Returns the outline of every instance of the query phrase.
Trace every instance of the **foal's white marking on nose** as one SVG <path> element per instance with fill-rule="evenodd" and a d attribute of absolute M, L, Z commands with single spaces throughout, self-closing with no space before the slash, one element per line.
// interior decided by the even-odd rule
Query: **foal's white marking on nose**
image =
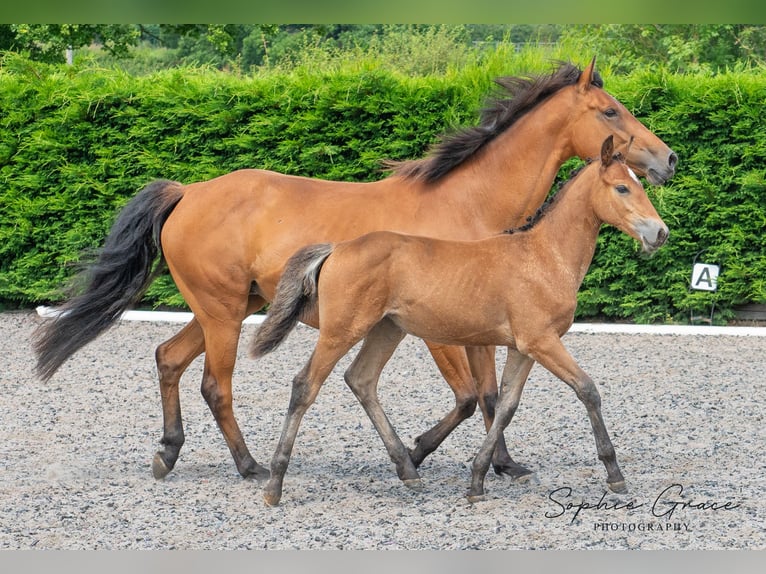
<path fill-rule="evenodd" d="M 628 171 L 631 177 L 635 182 L 640 183 L 639 179 L 638 178 L 632 169 L 628 167 Z"/>

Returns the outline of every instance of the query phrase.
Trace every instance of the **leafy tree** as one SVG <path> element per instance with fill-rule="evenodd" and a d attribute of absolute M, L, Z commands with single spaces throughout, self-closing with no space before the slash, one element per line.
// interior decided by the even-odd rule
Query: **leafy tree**
<path fill-rule="evenodd" d="M 129 48 L 136 45 L 140 36 L 138 28 L 132 25 L 114 24 L 102 25 L 80 24 L 11 24 L 4 30 L 9 49 L 22 53 L 35 60 L 53 63 L 64 62 L 66 49 L 77 49 L 98 41 L 109 54 L 121 57 L 128 56 Z"/>
<path fill-rule="evenodd" d="M 638 66 L 650 65 L 658 63 L 678 72 L 720 71 L 734 67 L 739 63 L 765 64 L 766 60 L 766 33 L 762 26 L 725 24 L 659 25 L 631 24 L 569 25 L 562 30 L 562 40 L 578 42 L 609 62 L 613 72 L 626 73 Z"/>

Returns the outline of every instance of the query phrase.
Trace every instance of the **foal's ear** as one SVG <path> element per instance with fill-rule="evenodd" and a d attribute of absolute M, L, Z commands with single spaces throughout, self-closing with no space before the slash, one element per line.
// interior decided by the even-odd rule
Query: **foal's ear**
<path fill-rule="evenodd" d="M 584 92 L 590 89 L 593 82 L 595 73 L 595 69 L 596 57 L 594 56 L 590 64 L 582 71 L 578 80 L 577 85 L 579 90 Z"/>
<path fill-rule="evenodd" d="M 605 140 L 602 145 L 601 152 L 601 162 L 603 167 L 609 166 L 613 159 L 614 144 L 613 143 L 613 136 L 611 133 Z"/>

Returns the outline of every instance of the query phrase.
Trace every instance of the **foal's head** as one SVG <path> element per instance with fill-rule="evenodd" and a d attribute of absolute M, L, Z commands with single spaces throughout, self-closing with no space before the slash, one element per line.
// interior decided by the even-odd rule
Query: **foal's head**
<path fill-rule="evenodd" d="M 645 252 L 652 253 L 665 243 L 669 233 L 668 228 L 658 214 L 648 197 L 643 186 L 635 174 L 625 163 L 621 154 L 615 154 L 613 138 L 610 134 L 604 142 L 601 149 L 598 181 L 592 189 L 592 204 L 596 215 L 604 222 L 612 225 L 639 241 Z"/>

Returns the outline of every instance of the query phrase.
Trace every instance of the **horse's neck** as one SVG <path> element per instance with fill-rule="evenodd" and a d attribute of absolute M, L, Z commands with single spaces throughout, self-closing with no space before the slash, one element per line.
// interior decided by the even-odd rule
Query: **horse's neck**
<path fill-rule="evenodd" d="M 447 176 L 443 184 L 445 191 L 460 194 L 471 204 L 467 207 L 477 219 L 483 220 L 490 231 L 494 233 L 519 225 L 543 203 L 563 162 L 572 157 L 573 153 L 567 133 L 566 115 L 543 103 L 525 115 L 478 153 L 476 157 Z"/>
<path fill-rule="evenodd" d="M 570 283 L 576 293 L 593 259 L 598 235 L 602 222 L 594 213 L 590 199 L 590 190 L 598 174 L 591 169 L 590 173 L 582 173 L 579 178 L 560 191 L 554 203 L 535 226 L 529 231 L 531 242 L 535 244 L 535 252 L 542 253 L 548 252 L 562 277 L 562 282 Z"/>

